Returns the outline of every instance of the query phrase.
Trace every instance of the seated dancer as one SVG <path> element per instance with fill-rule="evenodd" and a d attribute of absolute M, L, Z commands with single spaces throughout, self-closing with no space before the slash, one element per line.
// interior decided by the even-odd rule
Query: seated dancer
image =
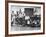
<path fill-rule="evenodd" d="M 23 22 L 23 21 L 25 14 L 23 11 L 22 13 L 20 8 L 18 18 L 19 18 L 19 22 L 22 26 Z"/>

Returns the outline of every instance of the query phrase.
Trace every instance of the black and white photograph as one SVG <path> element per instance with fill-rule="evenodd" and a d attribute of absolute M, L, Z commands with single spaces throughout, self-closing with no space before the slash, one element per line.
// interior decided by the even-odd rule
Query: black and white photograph
<path fill-rule="evenodd" d="M 26 6 L 22 7 L 24 6 L 18 6 L 12 5 L 11 8 L 11 30 L 14 31 L 12 30 L 16 31 L 20 31 L 31 30 L 36 30 L 40 29 L 41 22 L 40 24 L 41 18 L 41 12 L 40 14 L 41 10 L 41 7 L 36 7 L 32 6 L 34 7 L 29 6 L 31 7 Z"/>
<path fill-rule="evenodd" d="M 40 4 L 36 5 L 38 4 L 27 4 L 21 3 L 23 4 L 19 3 L 8 3 L 8 15 L 9 13 L 8 18 L 9 26 L 8 24 L 9 30 L 9 34 L 17 34 L 21 33 L 19 34 L 24 33 L 36 33 L 43 32 L 43 5 L 38 5 Z"/>

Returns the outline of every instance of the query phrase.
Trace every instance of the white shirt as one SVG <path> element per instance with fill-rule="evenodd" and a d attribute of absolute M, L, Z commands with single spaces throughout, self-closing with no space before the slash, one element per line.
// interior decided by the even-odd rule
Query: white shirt
<path fill-rule="evenodd" d="M 31 18 L 29 16 L 25 16 L 25 20 L 27 20 Z"/>
<path fill-rule="evenodd" d="M 25 16 L 25 13 L 23 13 L 21 14 L 20 12 L 19 17 L 20 18 L 21 18 Z"/>

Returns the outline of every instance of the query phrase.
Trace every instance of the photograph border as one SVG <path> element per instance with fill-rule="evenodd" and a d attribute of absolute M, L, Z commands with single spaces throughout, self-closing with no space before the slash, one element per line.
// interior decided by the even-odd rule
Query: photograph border
<path fill-rule="evenodd" d="M 45 34 L 45 3 L 43 2 L 33 2 L 21 1 L 5 1 L 5 36 L 8 37 L 6 36 L 18 36 L 29 35 L 34 35 Z M 43 6 L 43 32 L 39 33 L 32 33 L 20 34 L 11 34 L 9 35 L 8 32 L 8 3 L 21 3 L 32 4 L 42 4 Z"/>

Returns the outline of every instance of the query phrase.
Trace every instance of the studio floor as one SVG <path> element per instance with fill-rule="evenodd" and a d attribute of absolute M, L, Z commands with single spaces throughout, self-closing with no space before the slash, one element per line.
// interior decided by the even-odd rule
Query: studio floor
<path fill-rule="evenodd" d="M 15 26 L 11 26 L 11 30 L 14 31 L 26 31 L 35 30 L 39 30 L 41 28 L 39 27 L 30 27 L 19 25 L 13 25 Z"/>

